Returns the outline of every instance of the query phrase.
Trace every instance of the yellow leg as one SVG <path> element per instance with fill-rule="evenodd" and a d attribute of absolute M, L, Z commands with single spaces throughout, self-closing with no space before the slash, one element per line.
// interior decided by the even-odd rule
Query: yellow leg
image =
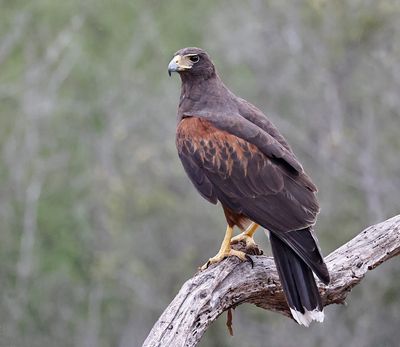
<path fill-rule="evenodd" d="M 216 256 L 213 257 L 209 259 L 207 263 L 202 266 L 201 269 L 202 270 L 206 269 L 209 265 L 220 262 L 221 261 L 225 258 L 229 256 L 235 256 L 242 260 L 247 260 L 246 254 L 243 252 L 231 249 L 231 245 L 230 245 L 232 237 L 233 231 L 233 229 L 229 226 L 227 226 L 227 227 L 224 239 L 222 243 L 219 251 Z"/>
<path fill-rule="evenodd" d="M 259 226 L 257 223 L 252 222 L 248 228 L 245 231 L 231 239 L 231 244 L 233 244 L 237 243 L 241 241 L 245 241 L 246 245 L 246 248 L 257 246 L 256 245 L 254 241 L 253 236 L 257 230 Z"/>

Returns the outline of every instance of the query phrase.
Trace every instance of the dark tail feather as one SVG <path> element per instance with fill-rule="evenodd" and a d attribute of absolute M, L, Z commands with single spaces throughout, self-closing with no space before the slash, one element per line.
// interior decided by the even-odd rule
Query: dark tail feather
<path fill-rule="evenodd" d="M 324 284 L 329 284 L 330 278 L 328 270 L 319 247 L 318 241 L 314 234 L 312 227 L 307 227 L 309 228 L 282 233 L 275 235 L 281 239 L 285 244 L 289 245 L 312 270 L 319 278 Z"/>
<path fill-rule="evenodd" d="M 322 322 L 324 318 L 322 302 L 316 284 L 312 271 L 308 265 L 287 245 L 271 232 L 270 235 L 270 241 L 273 254 L 277 269 L 282 285 L 287 301 L 293 317 L 300 325 L 308 326 L 313 320 Z"/>

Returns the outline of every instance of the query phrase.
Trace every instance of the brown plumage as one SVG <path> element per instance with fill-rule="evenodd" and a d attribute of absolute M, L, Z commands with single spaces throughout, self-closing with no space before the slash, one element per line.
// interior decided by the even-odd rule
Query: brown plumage
<path fill-rule="evenodd" d="M 190 156 L 195 156 L 202 167 L 209 167 L 210 171 L 215 171 L 219 177 L 226 179 L 231 176 L 234 170 L 238 170 L 242 171 L 244 176 L 247 176 L 248 160 L 259 152 L 257 148 L 253 145 L 224 131 L 221 131 L 212 126 L 207 120 L 195 117 L 183 118 L 183 120 L 178 124 L 176 142 L 178 152 L 184 163 L 190 162 Z M 248 218 L 241 213 L 236 213 L 227 206 L 223 205 L 224 212 L 228 223 L 231 227 L 236 225 L 243 231 L 249 223 Z M 208 184 L 210 189 L 207 195 L 203 196 L 211 202 L 216 203 L 217 199 L 211 183 L 204 175 L 201 179 L 203 185 Z M 204 187 L 201 191 L 205 193 Z M 199 181 L 193 184 L 198 184 Z"/>
<path fill-rule="evenodd" d="M 176 141 L 179 156 L 186 172 L 194 185 L 203 197 L 212 203 L 221 202 L 229 226 L 237 226 L 243 230 L 250 222 L 255 222 L 270 231 L 272 249 L 285 293 L 294 317 L 301 324 L 308 325 L 311 320 L 322 320 L 322 304 L 312 274 L 312 270 L 325 283 L 329 283 L 329 274 L 319 249 L 313 229 L 319 209 L 315 193 L 317 189 L 303 169 L 287 142 L 277 129 L 258 108 L 231 93 L 220 79 L 210 58 L 206 52 L 198 48 L 186 48 L 177 52 L 169 66 L 169 72 L 178 71 L 183 82 L 178 110 L 178 121 Z"/>

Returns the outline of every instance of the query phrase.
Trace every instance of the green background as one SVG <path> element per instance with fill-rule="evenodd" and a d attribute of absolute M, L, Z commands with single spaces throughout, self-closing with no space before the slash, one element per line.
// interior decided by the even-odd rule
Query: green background
<path fill-rule="evenodd" d="M 400 2 L 392 0 L 302 1 L 158 1 L 42 0 L 30 1 L 1 1 L 0 7 L 0 346 L 85 346 L 140 346 L 156 319 L 196 268 L 217 252 L 225 230 L 223 211 L 202 199 L 188 181 L 177 156 L 174 141 L 180 84 L 177 74 L 168 79 L 167 66 L 174 52 L 185 46 L 200 46 L 210 53 L 224 82 L 236 93 L 261 108 L 280 129 L 319 188 L 322 210 L 316 227 L 324 254 L 328 254 L 367 226 L 400 213 Z M 348 298 L 348 306 L 327 306 L 325 322 L 307 329 L 280 315 L 244 304 L 234 311 L 234 338 L 228 335 L 223 315 L 207 332 L 199 346 L 257 347 L 262 346 L 398 346 L 400 335 L 400 272 L 397 258 L 372 271 Z M 269 247 L 262 232 L 256 239 L 265 250 Z"/>

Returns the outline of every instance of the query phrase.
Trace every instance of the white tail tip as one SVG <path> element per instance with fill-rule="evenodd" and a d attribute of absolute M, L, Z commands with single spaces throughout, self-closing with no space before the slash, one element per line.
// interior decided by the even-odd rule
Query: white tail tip
<path fill-rule="evenodd" d="M 299 324 L 308 327 L 312 321 L 323 322 L 324 318 L 324 312 L 322 311 L 318 311 L 317 309 L 312 311 L 309 311 L 305 309 L 305 313 L 302 313 L 291 308 L 290 309 L 291 313 L 293 317 L 298 323 Z"/>

